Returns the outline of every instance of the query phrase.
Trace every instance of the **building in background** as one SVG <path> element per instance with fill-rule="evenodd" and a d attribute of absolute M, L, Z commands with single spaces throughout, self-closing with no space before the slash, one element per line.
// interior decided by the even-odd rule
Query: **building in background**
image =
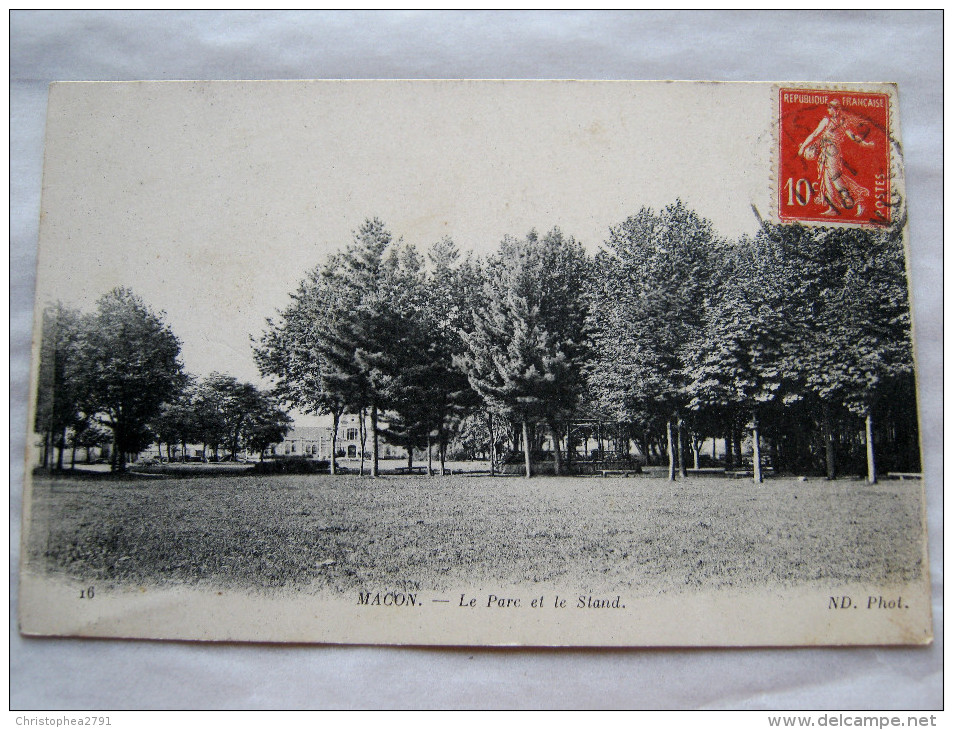
<path fill-rule="evenodd" d="M 271 445 L 265 452 L 265 457 L 279 457 L 302 456 L 315 459 L 330 460 L 332 445 L 332 428 L 328 426 L 296 426 L 289 431 L 282 442 Z M 356 459 L 360 457 L 361 443 L 360 416 L 347 414 L 341 417 L 338 428 L 337 457 Z M 403 457 L 407 454 L 403 448 L 396 447 L 381 440 L 379 444 L 381 458 L 394 458 Z M 372 447 L 368 421 L 366 433 L 365 454 L 369 459 Z M 387 426 L 382 422 L 379 427 Z"/>

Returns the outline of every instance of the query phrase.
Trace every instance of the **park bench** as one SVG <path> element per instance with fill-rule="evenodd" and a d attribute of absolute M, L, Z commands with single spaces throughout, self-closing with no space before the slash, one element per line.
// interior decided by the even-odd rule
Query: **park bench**
<path fill-rule="evenodd" d="M 404 466 L 395 468 L 395 473 L 400 475 L 411 474 L 425 474 L 427 469 L 423 466 L 419 466 L 409 467 Z"/>
<path fill-rule="evenodd" d="M 603 478 L 610 476 L 619 476 L 628 477 L 631 475 L 640 473 L 638 471 L 630 470 L 625 470 L 605 469 L 600 471 Z"/>
<path fill-rule="evenodd" d="M 726 473 L 726 469 L 722 467 L 712 467 L 710 468 L 703 468 L 693 469 L 695 468 L 686 469 L 686 473 L 694 475 L 721 475 Z"/>
<path fill-rule="evenodd" d="M 919 480 L 923 478 L 921 473 L 893 472 L 887 472 L 887 478 L 896 479 L 902 481 L 906 479 L 915 479 Z"/>

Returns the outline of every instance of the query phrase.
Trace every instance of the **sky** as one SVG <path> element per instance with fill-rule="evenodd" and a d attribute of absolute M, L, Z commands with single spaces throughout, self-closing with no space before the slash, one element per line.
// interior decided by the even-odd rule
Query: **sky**
<path fill-rule="evenodd" d="M 37 302 L 59 300 L 88 310 L 113 286 L 128 286 L 164 317 L 181 341 L 185 369 L 200 376 L 216 370 L 264 385 L 253 362 L 250 337 L 259 335 L 309 270 L 346 245 L 365 218 L 379 217 L 397 237 L 424 250 L 447 234 L 461 249 L 488 255 L 504 236 L 559 227 L 595 253 L 610 228 L 645 206 L 659 209 L 679 198 L 711 221 L 718 233 L 731 238 L 757 229 L 752 203 L 765 215 L 771 214 L 774 92 L 768 84 L 593 82 L 323 82 L 156 82 L 55 84 L 50 91 L 37 284 Z"/>

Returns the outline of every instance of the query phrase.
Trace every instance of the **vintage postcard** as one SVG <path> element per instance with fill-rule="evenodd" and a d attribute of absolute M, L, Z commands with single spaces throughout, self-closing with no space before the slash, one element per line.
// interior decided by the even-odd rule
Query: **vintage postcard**
<path fill-rule="evenodd" d="M 889 84 L 519 81 L 202 82 L 59 83 L 50 87 L 37 279 L 33 399 L 25 495 L 19 617 L 24 634 L 172 639 L 434 645 L 655 646 L 926 644 L 933 639 L 915 371 L 906 263 L 906 205 L 897 88 Z"/>

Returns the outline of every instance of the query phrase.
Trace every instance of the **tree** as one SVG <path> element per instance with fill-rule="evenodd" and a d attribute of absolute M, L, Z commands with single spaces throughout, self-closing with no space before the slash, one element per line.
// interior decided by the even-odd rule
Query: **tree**
<path fill-rule="evenodd" d="M 167 458 L 173 459 L 178 446 L 182 446 L 183 454 L 189 442 L 201 441 L 200 427 L 197 409 L 198 385 L 193 377 L 187 375 L 184 379 L 184 385 L 178 394 L 169 402 L 162 404 L 160 414 L 152 421 L 152 427 L 161 451 L 161 444 L 165 442 L 167 449 Z"/>
<path fill-rule="evenodd" d="M 67 441 L 72 448 L 71 469 L 75 468 L 75 457 L 77 448 L 84 448 L 86 452 L 85 457 L 87 464 L 91 459 L 91 449 L 107 446 L 112 440 L 109 431 L 90 418 L 81 418 L 71 427 Z"/>
<path fill-rule="evenodd" d="M 362 318 L 353 323 L 359 345 L 354 355 L 366 375 L 378 406 L 388 411 L 388 425 L 380 435 L 390 442 L 406 449 L 409 467 L 413 465 L 413 450 L 426 447 L 431 427 L 433 410 L 429 389 L 436 374 L 430 350 L 431 341 L 426 308 L 424 263 L 414 247 L 398 244 L 391 247 L 383 262 L 377 291 L 363 296 Z"/>
<path fill-rule="evenodd" d="M 814 421 L 821 437 L 824 469 L 831 480 L 836 476 L 839 449 L 852 442 L 858 419 L 863 419 L 868 480 L 876 481 L 873 420 L 883 393 L 901 393 L 913 369 L 902 243 L 898 232 L 765 225 L 754 239 L 744 238 L 724 250 L 718 284 L 708 303 L 704 330 L 695 347 L 685 353 L 691 411 L 729 421 L 743 419 L 751 423 L 756 481 L 760 476 L 760 436 L 768 431 L 775 469 L 787 464 L 800 469 L 810 465 L 809 442 L 803 423 Z M 884 416 L 908 424 L 916 420 L 904 416 L 902 402 L 910 403 L 910 398 L 893 398 L 892 413 L 880 408 Z"/>
<path fill-rule="evenodd" d="M 363 407 L 361 380 L 347 366 L 349 359 L 344 345 L 339 351 L 333 337 L 345 315 L 349 298 L 341 280 L 335 274 L 341 263 L 339 257 L 333 257 L 328 263 L 309 272 L 292 295 L 292 303 L 280 313 L 277 319 L 267 321 L 268 329 L 255 343 L 254 352 L 255 359 L 261 374 L 276 381 L 275 394 L 278 399 L 306 413 L 332 415 L 332 442 L 331 473 L 336 474 L 337 433 L 341 417 L 349 406 L 356 411 Z"/>
<path fill-rule="evenodd" d="M 381 220 L 367 219 L 354 235 L 354 239 L 342 255 L 333 258 L 326 270 L 336 297 L 332 316 L 324 320 L 315 341 L 322 359 L 324 381 L 333 393 L 342 395 L 352 411 L 359 412 L 369 409 L 371 416 L 372 455 L 371 476 L 377 477 L 379 469 L 379 415 L 390 375 L 386 368 L 387 359 L 383 349 L 390 336 L 385 323 L 387 302 L 381 291 L 385 275 L 385 253 L 393 238 Z"/>
<path fill-rule="evenodd" d="M 424 263 L 412 246 L 392 245 L 392 236 L 379 219 L 368 219 L 356 232 L 348 248 L 308 274 L 277 321 L 269 320 L 268 329 L 256 346 L 256 360 L 262 373 L 276 378 L 276 391 L 286 402 L 307 412 L 332 415 L 332 451 L 336 452 L 336 437 L 341 415 L 347 411 L 362 414 L 371 411 L 372 475 L 377 476 L 381 412 L 388 408 L 395 412 L 383 436 L 412 450 L 426 440 L 430 415 L 422 391 L 429 375 L 423 301 Z"/>
<path fill-rule="evenodd" d="M 722 266 L 726 274 L 709 300 L 703 330 L 683 355 L 689 409 L 703 420 L 715 413 L 725 421 L 743 420 L 750 423 L 753 449 L 753 477 L 755 482 L 762 482 L 761 438 L 760 421 L 768 407 L 782 407 L 783 399 L 797 400 L 796 380 L 788 370 L 794 348 L 795 332 L 784 308 L 787 288 L 774 251 L 762 237 L 752 241 L 744 237 L 736 246 L 723 252 Z"/>
<path fill-rule="evenodd" d="M 289 415 L 279 407 L 274 397 L 269 394 L 262 394 L 262 398 L 258 402 L 256 408 L 249 413 L 243 431 L 245 445 L 254 452 L 258 452 L 263 460 L 265 449 L 270 445 L 281 441 L 289 431 L 293 422 Z"/>
<path fill-rule="evenodd" d="M 913 355 L 901 224 L 888 229 L 873 230 L 833 228 L 805 229 L 799 226 L 766 226 L 763 232 L 783 253 L 791 286 L 786 315 L 798 327 L 797 340 L 801 346 L 789 365 L 789 370 L 799 369 L 805 392 L 820 404 L 828 478 L 835 477 L 835 429 L 832 415 L 841 408 L 864 421 L 867 479 L 876 482 L 873 415 L 882 393 L 913 374 Z"/>
<path fill-rule="evenodd" d="M 711 224 L 679 201 L 657 213 L 647 207 L 610 230 L 610 235 L 596 259 L 590 323 L 594 355 L 587 369 L 587 384 L 601 408 L 619 420 L 639 425 L 645 431 L 655 431 L 664 425 L 669 457 L 669 479 L 675 479 L 675 445 L 672 426 L 677 427 L 681 470 L 684 474 L 684 443 L 688 400 L 685 355 L 694 345 L 705 322 L 706 303 L 712 292 L 716 240 Z"/>
<path fill-rule="evenodd" d="M 196 434 L 204 444 L 213 446 L 216 455 L 219 446 L 226 445 L 231 459 L 235 459 L 239 450 L 249 444 L 249 439 L 254 432 L 256 444 L 261 444 L 266 432 L 271 433 L 273 437 L 266 441 L 260 448 L 281 440 L 287 432 L 290 420 L 287 414 L 280 410 L 271 395 L 260 390 L 253 384 L 239 381 L 235 377 L 214 371 L 198 387 L 193 402 L 197 425 Z"/>
<path fill-rule="evenodd" d="M 440 473 L 444 475 L 447 445 L 459 427 L 463 418 L 479 406 L 480 402 L 465 372 L 454 360 L 454 356 L 464 351 L 463 333 L 473 330 L 473 319 L 471 306 L 479 286 L 478 274 L 469 256 L 461 262 L 457 248 L 448 236 L 433 245 L 427 254 L 432 268 L 425 284 L 424 301 L 421 322 L 426 338 L 426 373 L 423 397 L 428 405 L 428 457 L 431 437 L 436 438 L 439 451 Z"/>
<path fill-rule="evenodd" d="M 43 467 L 50 467 L 53 448 L 59 446 L 57 468 L 63 469 L 63 453 L 68 429 L 76 427 L 81 420 L 77 372 L 79 353 L 79 343 L 84 325 L 83 317 L 78 311 L 57 303 L 45 308 L 42 315 L 42 325 L 34 425 L 34 432 L 44 434 Z"/>
<path fill-rule="evenodd" d="M 253 384 L 240 382 L 232 378 L 227 390 L 227 395 L 224 401 L 225 419 L 228 429 L 230 457 L 234 460 L 240 447 L 245 441 L 248 428 L 255 414 L 259 414 L 267 410 L 269 405 L 264 396 Z"/>
<path fill-rule="evenodd" d="M 207 451 L 210 446 L 213 452 L 213 458 L 217 461 L 219 448 L 228 441 L 229 428 L 226 422 L 221 393 L 214 387 L 214 382 L 206 378 L 197 385 L 191 401 L 194 412 L 194 435 L 197 441 L 202 444 L 202 460 L 207 461 Z"/>
<path fill-rule="evenodd" d="M 136 454 L 154 440 L 147 426 L 160 412 L 162 404 L 173 400 L 185 380 L 179 359 L 180 343 L 159 314 L 155 313 L 129 289 L 120 287 L 102 296 L 77 342 L 82 355 L 78 360 L 76 373 L 79 404 L 85 413 L 94 414 L 113 434 L 113 470 L 124 471 L 126 454 Z"/>
<path fill-rule="evenodd" d="M 433 418 L 425 391 L 434 374 L 433 363 L 428 357 L 430 347 L 424 290 L 426 278 L 422 259 L 413 247 L 392 243 L 392 236 L 379 219 L 368 219 L 355 233 L 349 246 L 306 277 L 277 321 L 268 320 L 269 329 L 256 345 L 256 358 L 261 372 L 278 380 L 276 390 L 287 403 L 306 411 L 333 415 L 332 448 L 336 453 L 336 437 L 340 416 L 347 411 L 362 414 L 371 411 L 372 475 L 378 474 L 378 438 L 382 435 L 409 450 L 425 444 Z M 387 429 L 380 429 L 380 416 L 385 409 L 391 412 Z"/>
<path fill-rule="evenodd" d="M 581 246 L 555 229 L 541 240 L 534 230 L 523 239 L 504 238 L 497 254 L 489 260 L 483 271 L 482 295 L 473 310 L 473 331 L 464 335 L 466 348 L 457 361 L 466 372 L 473 388 L 495 413 L 508 415 L 521 423 L 526 477 L 532 476 L 530 423 L 551 424 L 573 411 L 582 385 L 582 367 L 586 352 L 586 318 L 585 289 L 588 261 Z M 554 432 L 553 437 L 558 450 L 558 435 Z"/>

